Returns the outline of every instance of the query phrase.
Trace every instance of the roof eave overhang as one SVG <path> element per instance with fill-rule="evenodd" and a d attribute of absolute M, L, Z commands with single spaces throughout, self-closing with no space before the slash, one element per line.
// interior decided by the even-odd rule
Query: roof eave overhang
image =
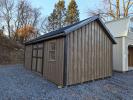
<path fill-rule="evenodd" d="M 38 38 L 25 43 L 25 45 L 32 44 L 43 41 L 51 39 L 60 37 L 61 36 L 66 36 L 67 34 L 72 32 L 82 27 L 83 26 L 87 25 L 87 24 L 96 20 L 100 22 L 100 23 L 103 27 L 106 32 L 108 36 L 114 45 L 115 43 L 116 45 L 116 42 L 114 38 L 108 29 L 99 16 L 94 16 L 91 20 L 89 19 L 85 21 L 83 21 L 83 22 L 69 28 L 64 30 L 61 32 L 55 35 L 53 35 L 46 37 Z"/>
<path fill-rule="evenodd" d="M 34 40 L 29 41 L 24 44 L 26 45 L 35 44 L 39 42 L 46 41 L 52 39 L 61 37 L 65 37 L 67 35 L 63 32 L 59 33 L 59 34 L 48 37 L 42 38 L 34 41 Z"/>

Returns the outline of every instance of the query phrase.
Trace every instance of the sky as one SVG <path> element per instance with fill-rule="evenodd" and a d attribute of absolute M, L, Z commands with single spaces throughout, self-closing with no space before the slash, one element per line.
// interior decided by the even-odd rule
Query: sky
<path fill-rule="evenodd" d="M 93 10 L 97 8 L 100 8 L 100 4 L 102 0 L 76 0 L 77 4 L 78 4 L 78 8 L 80 12 L 80 19 L 82 20 L 88 17 L 89 16 L 87 12 L 90 10 L 88 9 L 92 9 Z M 34 7 L 41 8 L 42 15 L 44 16 L 48 16 L 52 11 L 54 7 L 54 4 L 58 2 L 60 0 L 32 0 L 31 2 Z M 70 1 L 71 0 L 65 0 L 66 4 L 66 7 Z"/>

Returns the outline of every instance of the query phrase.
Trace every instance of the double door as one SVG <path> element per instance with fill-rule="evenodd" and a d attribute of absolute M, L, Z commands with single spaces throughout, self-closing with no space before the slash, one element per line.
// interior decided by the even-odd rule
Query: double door
<path fill-rule="evenodd" d="M 43 43 L 41 43 L 33 45 L 33 49 L 32 58 L 32 71 L 39 72 L 37 73 L 43 74 Z"/>

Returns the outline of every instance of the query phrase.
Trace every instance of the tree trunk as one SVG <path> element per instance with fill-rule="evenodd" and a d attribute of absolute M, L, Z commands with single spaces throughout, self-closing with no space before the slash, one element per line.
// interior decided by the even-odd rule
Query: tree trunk
<path fill-rule="evenodd" d="M 120 18 L 120 0 L 116 0 L 116 15 L 117 19 Z"/>

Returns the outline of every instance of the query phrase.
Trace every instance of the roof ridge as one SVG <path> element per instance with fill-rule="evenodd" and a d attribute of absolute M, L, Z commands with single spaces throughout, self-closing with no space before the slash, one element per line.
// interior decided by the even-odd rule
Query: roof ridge
<path fill-rule="evenodd" d="M 98 20 L 100 21 L 102 25 L 108 33 L 109 36 L 114 43 L 116 43 L 114 39 L 108 30 L 105 26 L 100 18 L 100 16 L 99 15 L 95 15 L 95 16 L 90 17 L 76 23 L 63 27 L 59 29 L 53 31 L 45 34 L 39 37 L 29 41 L 24 44 L 30 44 L 39 42 L 44 41 L 44 40 L 53 38 L 61 36 L 66 36 L 66 34 L 71 32 L 89 23 L 93 21 Z"/>

